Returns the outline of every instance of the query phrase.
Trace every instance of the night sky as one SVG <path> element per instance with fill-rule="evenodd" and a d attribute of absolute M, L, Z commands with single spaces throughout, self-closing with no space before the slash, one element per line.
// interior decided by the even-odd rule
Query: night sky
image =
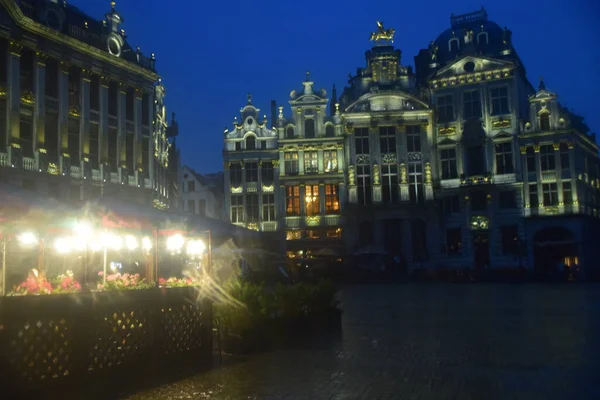
<path fill-rule="evenodd" d="M 117 0 L 116 8 L 125 20 L 123 26 L 132 47 L 139 46 L 145 54 L 156 53 L 158 70 L 167 89 L 167 110 L 177 114 L 180 136 L 177 140 L 184 163 L 204 174 L 222 169 L 223 129 L 232 126 L 233 119 L 246 102 L 246 93 L 253 93 L 253 103 L 269 116 L 270 99 L 283 104 L 287 115 L 290 90 L 299 89 L 308 69 L 317 88 L 326 88 L 329 97 L 334 82 L 340 94 L 347 81 L 348 74 L 365 65 L 364 54 L 371 46 L 368 35 L 376 29 L 376 19 L 396 29 L 395 46 L 402 50 L 402 65 L 414 65 L 413 57 L 450 26 L 450 13 L 463 14 L 485 7 L 489 19 L 512 30 L 514 46 L 525 65 L 529 79 L 537 89 L 539 76 L 544 76 L 548 90 L 557 92 L 562 103 L 584 117 L 593 132 L 600 134 L 600 109 L 595 93 L 600 88 L 597 68 L 600 63 L 600 3 L 596 0 L 507 0 L 492 2 L 483 0 L 369 1 L 262 0 L 250 1 L 231 0 L 211 1 L 187 0 L 174 1 L 142 0 Z M 98 19 L 111 9 L 108 0 L 70 0 L 69 2 Z"/>

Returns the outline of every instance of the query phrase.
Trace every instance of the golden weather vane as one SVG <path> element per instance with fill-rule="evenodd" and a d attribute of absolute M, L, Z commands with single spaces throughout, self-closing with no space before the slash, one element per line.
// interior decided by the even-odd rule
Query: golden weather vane
<path fill-rule="evenodd" d="M 375 42 L 386 41 L 393 43 L 394 40 L 395 30 L 394 28 L 390 28 L 386 29 L 381 21 L 377 21 L 378 31 L 371 33 L 370 40 Z"/>

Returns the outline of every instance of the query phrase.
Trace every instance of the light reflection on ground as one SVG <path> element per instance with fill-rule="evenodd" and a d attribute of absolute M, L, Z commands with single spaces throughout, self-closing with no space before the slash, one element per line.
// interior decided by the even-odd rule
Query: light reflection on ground
<path fill-rule="evenodd" d="M 171 384 L 138 393 L 130 399 L 447 399 L 596 399 L 596 375 L 600 368 L 600 285 L 468 285 L 414 285 L 358 286 L 345 288 L 341 294 L 345 311 L 342 338 L 315 341 L 312 346 L 264 354 Z"/>

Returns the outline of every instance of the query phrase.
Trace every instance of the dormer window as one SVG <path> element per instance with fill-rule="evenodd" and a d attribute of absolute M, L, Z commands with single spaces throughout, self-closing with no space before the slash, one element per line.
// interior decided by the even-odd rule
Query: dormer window
<path fill-rule="evenodd" d="M 458 38 L 453 38 L 449 40 L 449 51 L 451 52 L 460 50 L 460 42 Z"/>
<path fill-rule="evenodd" d="M 314 119 L 306 119 L 305 122 L 305 137 L 308 138 L 314 138 L 315 136 L 315 123 Z"/>
<path fill-rule="evenodd" d="M 546 112 L 545 112 L 541 114 L 540 115 L 540 131 L 544 132 L 545 131 L 549 131 L 550 129 L 550 114 Z"/>
<path fill-rule="evenodd" d="M 286 137 L 287 139 L 291 139 L 294 138 L 294 128 L 292 127 L 288 127 L 286 131 Z"/>
<path fill-rule="evenodd" d="M 245 149 L 248 150 L 255 150 L 256 148 L 256 138 L 253 136 L 248 136 L 246 139 L 246 145 Z"/>
<path fill-rule="evenodd" d="M 242 145 L 241 147 L 242 143 L 240 141 L 236 141 L 238 142 L 235 142 L 235 150 L 237 151 L 241 151 L 242 149 Z"/>
<path fill-rule="evenodd" d="M 477 44 L 480 45 L 486 45 L 489 43 L 489 39 L 488 34 L 487 32 L 481 32 L 477 34 Z"/>
<path fill-rule="evenodd" d="M 326 128 L 326 137 L 334 137 L 335 135 L 335 133 L 333 125 L 327 125 Z"/>

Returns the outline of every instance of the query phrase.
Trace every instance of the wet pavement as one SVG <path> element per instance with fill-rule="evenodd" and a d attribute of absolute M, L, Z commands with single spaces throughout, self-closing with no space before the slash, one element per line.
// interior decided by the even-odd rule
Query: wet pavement
<path fill-rule="evenodd" d="M 138 393 L 129 399 L 437 399 L 528 399 L 581 399 L 600 399 L 600 389 L 596 386 L 600 372 L 600 285 L 407 285 L 345 287 L 340 294 L 344 310 L 342 335 L 336 338 L 314 338 L 312 345 L 254 356 L 181 381 Z"/>

